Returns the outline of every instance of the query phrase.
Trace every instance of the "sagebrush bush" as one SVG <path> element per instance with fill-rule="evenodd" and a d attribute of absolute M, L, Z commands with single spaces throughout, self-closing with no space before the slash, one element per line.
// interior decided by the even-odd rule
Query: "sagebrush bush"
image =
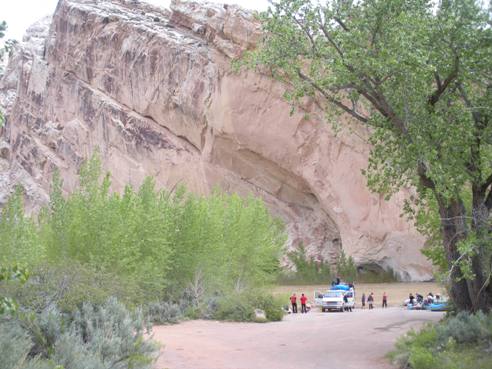
<path fill-rule="evenodd" d="M 145 306 L 145 313 L 148 318 L 152 323 L 157 324 L 170 324 L 179 322 L 185 315 L 181 305 L 171 302 L 161 301 L 159 302 L 154 302 L 150 303 Z"/>
<path fill-rule="evenodd" d="M 0 369 L 4 369 L 21 368 L 25 365 L 28 354 L 32 345 L 30 338 L 24 330 L 15 322 L 5 322 L 0 324 Z"/>
<path fill-rule="evenodd" d="M 151 339 L 144 339 L 144 333 L 148 332 L 148 325 L 141 311 L 130 312 L 114 298 L 110 299 L 102 305 L 85 304 L 74 313 L 62 313 L 56 307 L 52 306 L 39 313 L 31 312 L 23 312 L 0 326 L 0 369 L 39 369 L 60 367 L 66 369 L 150 369 L 158 351 L 156 344 Z"/>
<path fill-rule="evenodd" d="M 445 344 L 452 337 L 457 343 L 479 343 L 492 339 L 492 314 L 486 315 L 481 312 L 474 314 L 470 314 L 465 312 L 461 312 L 454 316 L 448 319 L 442 324 L 438 325 L 436 329 L 439 341 L 441 344 Z"/>
<path fill-rule="evenodd" d="M 492 353 L 489 349 L 492 345 L 492 313 L 487 315 L 480 312 L 475 314 L 461 312 L 455 316 L 449 317 L 434 325 L 428 325 L 418 332 L 412 331 L 398 340 L 395 349 L 390 355 L 392 361 L 401 368 L 422 369 L 487 369 L 492 367 Z"/>

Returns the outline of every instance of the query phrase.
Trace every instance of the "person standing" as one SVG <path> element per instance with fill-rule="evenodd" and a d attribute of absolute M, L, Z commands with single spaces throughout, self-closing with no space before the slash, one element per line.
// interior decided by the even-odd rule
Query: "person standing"
<path fill-rule="evenodd" d="M 361 303 L 362 309 L 365 309 L 366 299 L 365 293 L 362 294 Z"/>
<path fill-rule="evenodd" d="M 367 299 L 368 305 L 369 310 L 373 309 L 374 298 L 373 293 L 374 292 L 371 292 Z"/>
<path fill-rule="evenodd" d="M 383 293 L 382 302 L 382 308 L 387 308 L 387 296 L 386 292 Z"/>
<path fill-rule="evenodd" d="M 292 313 L 297 313 L 297 298 L 295 293 L 294 292 L 290 298 L 290 300 L 292 308 Z"/>
<path fill-rule="evenodd" d="M 306 302 L 307 304 L 307 297 L 302 293 L 300 300 L 301 302 L 301 313 L 307 313 Z"/>

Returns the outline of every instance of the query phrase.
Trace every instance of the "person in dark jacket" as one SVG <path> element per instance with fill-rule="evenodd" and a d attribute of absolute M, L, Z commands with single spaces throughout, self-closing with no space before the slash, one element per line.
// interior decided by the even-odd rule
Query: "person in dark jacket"
<path fill-rule="evenodd" d="M 373 309 L 374 298 L 373 294 L 374 296 L 373 292 L 371 292 L 367 299 L 368 305 L 368 306 L 370 310 Z"/>
<path fill-rule="evenodd" d="M 366 298 L 365 293 L 362 294 L 361 303 L 362 309 L 365 309 L 366 302 Z"/>

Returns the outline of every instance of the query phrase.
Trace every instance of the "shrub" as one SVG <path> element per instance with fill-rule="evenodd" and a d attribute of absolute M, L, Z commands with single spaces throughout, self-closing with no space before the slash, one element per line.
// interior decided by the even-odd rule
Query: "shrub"
<path fill-rule="evenodd" d="M 280 321 L 283 319 L 284 313 L 281 300 L 270 295 L 264 294 L 258 294 L 253 300 L 253 304 L 255 308 L 258 308 L 265 311 L 266 317 L 268 321 Z"/>
<path fill-rule="evenodd" d="M 234 292 L 227 295 L 218 297 L 214 302 L 214 311 L 207 311 L 213 319 L 222 320 L 247 322 L 255 320 L 255 309 L 260 309 L 264 311 L 266 316 L 266 321 L 278 321 L 282 320 L 284 314 L 282 308 L 282 304 L 279 299 L 264 293 L 261 291 L 243 291 L 242 293 Z"/>
<path fill-rule="evenodd" d="M 69 328 L 65 333 L 64 337 L 56 343 L 55 348 L 57 362 L 66 367 L 72 367 L 64 363 L 75 363 L 81 358 L 68 354 L 76 347 L 82 347 L 93 356 L 94 363 L 100 361 L 101 368 L 108 369 L 112 368 L 123 369 L 130 369 L 135 368 L 144 369 L 151 368 L 157 351 L 155 343 L 149 340 L 144 340 L 143 335 L 148 328 L 141 311 L 137 309 L 136 313 L 131 313 L 120 303 L 112 297 L 103 306 L 95 306 L 91 304 L 85 304 L 74 316 Z"/>
<path fill-rule="evenodd" d="M 52 369 L 58 366 L 69 369 L 150 369 L 158 351 L 154 342 L 143 337 L 148 327 L 141 311 L 130 312 L 120 303 L 116 299 L 112 298 L 102 305 L 84 304 L 80 309 L 73 313 L 61 313 L 57 308 L 52 306 L 39 313 L 23 312 L 0 326 L 0 369 L 8 369 L 16 368 L 23 369 Z"/>
<path fill-rule="evenodd" d="M 449 317 L 438 324 L 425 326 L 421 331 L 417 332 L 412 331 L 397 341 L 396 348 L 390 355 L 391 359 L 401 368 L 422 369 L 434 368 L 445 369 L 467 369 L 490 368 L 492 363 L 492 354 L 488 348 L 492 343 L 492 314 L 486 315 L 482 313 L 472 314 L 462 312 L 455 316 Z"/>
<path fill-rule="evenodd" d="M 319 261 L 307 256 L 306 250 L 303 244 L 301 243 L 296 250 L 292 251 L 287 254 L 287 257 L 294 268 L 294 270 L 284 270 L 279 276 L 278 282 L 282 284 L 312 284 L 327 283 L 333 278 L 329 264 L 323 261 Z"/>
<path fill-rule="evenodd" d="M 159 302 L 155 302 L 147 304 L 145 308 L 145 314 L 150 321 L 155 324 L 170 324 L 177 323 L 184 315 L 180 305 L 170 302 L 163 301 Z"/>
<path fill-rule="evenodd" d="M 9 369 L 23 367 L 26 361 L 25 361 L 32 345 L 30 338 L 27 334 L 19 325 L 12 322 L 5 322 L 0 325 L 0 369 Z"/>
<path fill-rule="evenodd" d="M 474 314 L 470 314 L 465 312 L 461 312 L 454 316 L 448 319 L 443 324 L 436 326 L 439 342 L 444 345 L 452 337 L 457 343 L 471 343 L 469 344 L 480 343 L 492 339 L 492 314 L 486 315 L 481 312 Z"/>
<path fill-rule="evenodd" d="M 246 294 L 232 294 L 222 298 L 217 301 L 217 309 L 213 314 L 213 318 L 218 320 L 233 321 L 248 322 L 254 320 L 254 310 L 255 308 L 250 299 Z"/>

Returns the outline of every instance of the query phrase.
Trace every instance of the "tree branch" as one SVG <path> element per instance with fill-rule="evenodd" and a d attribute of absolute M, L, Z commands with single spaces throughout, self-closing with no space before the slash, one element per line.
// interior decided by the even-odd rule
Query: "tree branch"
<path fill-rule="evenodd" d="M 423 162 L 419 162 L 417 166 L 417 172 L 419 176 L 420 182 L 423 187 L 426 188 L 434 190 L 435 188 L 435 184 L 427 175 L 427 169 L 424 163 Z"/>
<path fill-rule="evenodd" d="M 459 69 L 459 56 L 455 53 L 453 68 L 447 78 L 441 83 L 436 72 L 437 82 L 437 88 L 433 94 L 429 96 L 428 100 L 429 106 L 434 106 L 439 100 L 442 95 L 446 90 L 449 85 L 457 78 Z"/>
<path fill-rule="evenodd" d="M 341 26 L 343 30 L 348 32 L 349 30 L 349 29 L 343 21 L 338 17 L 334 17 L 333 19 Z"/>
<path fill-rule="evenodd" d="M 304 81 L 308 83 L 317 91 L 327 100 L 343 110 L 350 115 L 363 123 L 367 123 L 368 118 L 360 114 L 354 109 L 352 109 L 335 98 L 327 93 L 326 89 L 324 89 L 320 86 L 314 81 L 300 71 L 298 71 L 298 76 Z"/>
<path fill-rule="evenodd" d="M 486 178 L 484 182 L 481 187 L 482 191 L 486 191 L 489 186 L 492 185 L 492 174 L 490 174 L 487 179 Z"/>

